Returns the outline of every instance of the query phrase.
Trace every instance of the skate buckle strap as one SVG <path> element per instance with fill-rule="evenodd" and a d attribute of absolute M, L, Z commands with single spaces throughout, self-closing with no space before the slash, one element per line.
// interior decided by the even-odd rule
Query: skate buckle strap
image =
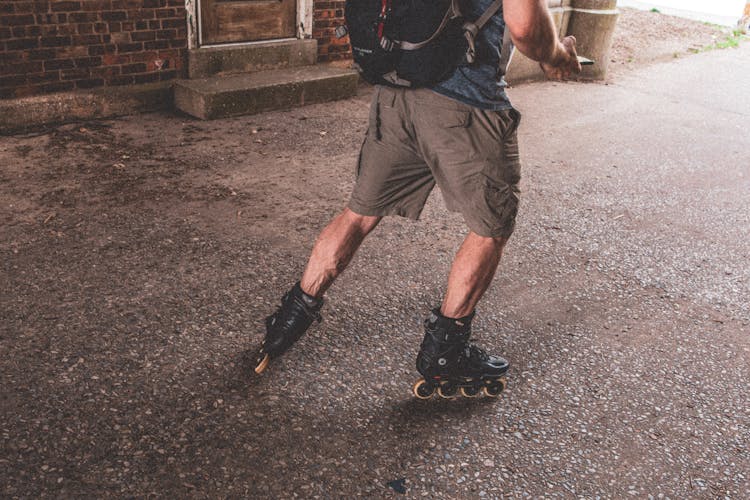
<path fill-rule="evenodd" d="M 302 308 L 305 313 L 312 319 L 318 322 L 318 323 L 322 322 L 322 317 L 319 312 L 319 311 L 312 307 L 308 305 L 304 299 L 300 297 L 293 296 L 293 298 Z"/>

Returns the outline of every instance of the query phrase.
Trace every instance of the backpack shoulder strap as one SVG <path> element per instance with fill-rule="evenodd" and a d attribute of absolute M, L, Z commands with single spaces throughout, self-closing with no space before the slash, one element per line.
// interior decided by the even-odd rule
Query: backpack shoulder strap
<path fill-rule="evenodd" d="M 492 16 L 496 14 L 502 5 L 503 0 L 494 0 L 492 4 L 488 7 L 476 21 L 472 22 L 465 22 L 462 27 L 464 31 L 464 36 L 467 40 L 468 46 L 466 53 L 466 61 L 471 64 L 476 61 L 476 53 L 475 40 L 476 36 Z"/>
<path fill-rule="evenodd" d="M 481 30 L 491 17 L 496 14 L 502 5 L 503 0 L 495 0 L 481 16 L 473 23 L 477 28 L 477 30 Z"/>

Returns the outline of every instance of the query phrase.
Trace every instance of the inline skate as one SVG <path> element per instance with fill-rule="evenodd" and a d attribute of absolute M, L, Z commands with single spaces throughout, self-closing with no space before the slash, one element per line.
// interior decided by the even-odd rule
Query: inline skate
<path fill-rule="evenodd" d="M 323 299 L 318 299 L 303 292 L 298 281 L 283 297 L 280 305 L 275 312 L 266 318 L 266 335 L 257 354 L 255 372 L 260 375 L 267 367 L 270 360 L 281 355 L 300 339 L 314 321 L 320 322 L 322 319 L 319 312 L 323 304 Z"/>
<path fill-rule="evenodd" d="M 505 359 L 487 354 L 483 349 L 470 342 L 471 324 L 474 314 L 458 319 L 447 318 L 441 314 L 439 309 L 435 309 L 425 323 L 425 335 L 416 362 L 417 369 L 422 376 L 413 386 L 413 394 L 420 399 L 429 399 L 437 391 L 438 395 L 444 398 L 454 398 L 459 391 L 464 397 L 475 397 L 481 392 L 488 396 L 497 397 L 505 389 L 506 383 L 505 375 L 509 365 Z"/>

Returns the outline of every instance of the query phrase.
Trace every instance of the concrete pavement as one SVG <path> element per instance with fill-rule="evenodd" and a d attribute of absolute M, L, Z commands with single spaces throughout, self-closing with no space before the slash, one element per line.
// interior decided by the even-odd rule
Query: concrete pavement
<path fill-rule="evenodd" d="M 260 379 L 251 375 L 245 350 L 262 337 L 262 320 L 300 273 L 314 236 L 346 200 L 358 147 L 366 122 L 368 96 L 280 113 L 202 123 L 183 117 L 156 114 L 60 127 L 35 134 L 0 139 L 0 227 L 2 438 L 0 489 L 3 496 L 95 496 L 381 498 L 400 495 L 387 483 L 403 479 L 407 497 L 468 498 L 574 497 L 743 498 L 750 492 L 750 403 L 746 384 L 750 374 L 749 158 L 750 44 L 738 49 L 708 52 L 639 70 L 613 84 L 541 83 L 511 89 L 511 98 L 524 115 L 520 133 L 525 167 L 520 218 L 497 278 L 478 311 L 476 334 L 491 352 L 502 352 L 512 363 L 508 390 L 501 399 L 416 401 L 410 393 L 422 317 L 439 302 L 450 262 L 465 233 L 460 215 L 447 213 L 438 194 L 432 197 L 419 223 L 387 219 L 364 245 L 354 263 L 328 295 L 324 321 Z"/>

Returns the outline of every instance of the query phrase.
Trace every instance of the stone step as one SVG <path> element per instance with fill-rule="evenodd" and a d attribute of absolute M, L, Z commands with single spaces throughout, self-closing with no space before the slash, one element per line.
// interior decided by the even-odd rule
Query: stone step
<path fill-rule="evenodd" d="M 317 53 L 317 40 L 311 39 L 294 39 L 292 40 L 277 40 L 241 45 L 230 45 L 193 49 L 188 52 L 188 77 L 192 79 L 205 78 L 219 74 L 242 73 L 274 69 L 312 65 L 316 63 Z"/>
<path fill-rule="evenodd" d="M 205 120 L 258 113 L 347 98 L 355 95 L 358 82 L 358 73 L 353 70 L 336 68 L 325 65 L 300 67 L 221 76 L 192 80 L 181 80 L 176 82 L 174 90 L 175 107 L 191 115 Z"/>

